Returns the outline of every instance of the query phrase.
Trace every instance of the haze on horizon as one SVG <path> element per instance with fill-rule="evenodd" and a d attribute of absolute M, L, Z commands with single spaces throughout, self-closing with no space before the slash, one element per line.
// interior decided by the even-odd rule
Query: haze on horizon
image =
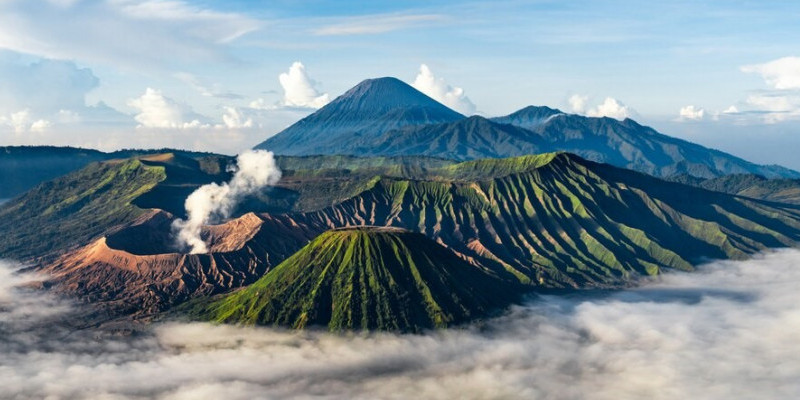
<path fill-rule="evenodd" d="M 505 115 L 528 105 L 545 105 L 588 116 L 631 117 L 662 132 L 726 151 L 758 163 L 777 163 L 800 170 L 794 151 L 800 144 L 800 55 L 797 51 L 799 5 L 791 3 L 733 2 L 675 2 L 645 5 L 629 1 L 576 2 L 524 1 L 490 2 L 374 2 L 367 6 L 349 1 L 332 4 L 320 1 L 280 2 L 270 6 L 241 1 L 228 2 L 135 0 L 113 1 L 52 0 L 31 2 L 7 1 L 0 4 L 0 128 L 0 145 L 47 144 L 80 146 L 105 150 L 135 147 L 173 147 L 236 154 L 256 144 L 327 103 L 363 79 L 394 75 L 462 114 Z"/>

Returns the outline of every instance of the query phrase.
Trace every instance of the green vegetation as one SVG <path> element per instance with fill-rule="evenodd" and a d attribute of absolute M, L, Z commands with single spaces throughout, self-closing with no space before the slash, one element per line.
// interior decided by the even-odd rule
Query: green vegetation
<path fill-rule="evenodd" d="M 429 171 L 434 180 L 386 177 L 379 180 L 368 190 L 349 200 L 314 212 L 287 214 L 285 218 L 316 229 L 357 224 L 396 226 L 420 232 L 442 242 L 455 251 L 476 260 L 499 277 L 512 281 L 546 287 L 575 287 L 621 285 L 637 276 L 655 274 L 664 269 L 690 270 L 694 264 L 706 259 L 740 258 L 769 247 L 794 246 L 800 241 L 800 211 L 797 207 L 761 202 L 667 182 L 642 174 L 588 161 L 567 153 L 498 160 L 485 160 L 445 167 L 444 171 L 468 171 L 473 180 L 443 180 L 440 171 Z"/>
<path fill-rule="evenodd" d="M 166 178 L 164 167 L 143 165 L 137 158 L 117 163 L 95 163 L 74 174 L 41 184 L 31 191 L 0 208 L 0 231 L 4 232 L 0 240 L 0 257 L 22 259 L 47 255 L 59 250 L 84 244 L 107 231 L 111 227 L 133 220 L 144 212 L 130 202 L 151 189 Z"/>
<path fill-rule="evenodd" d="M 280 254 L 292 254 L 317 234 L 331 228 L 353 225 L 396 226 L 419 232 L 472 259 L 494 275 L 506 281 L 553 288 L 621 285 L 637 276 L 654 274 L 670 268 L 687 270 L 704 259 L 742 258 L 764 248 L 796 245 L 800 239 L 800 210 L 794 206 L 763 202 L 667 182 L 638 173 L 588 161 L 567 153 L 551 153 L 517 158 L 476 160 L 455 164 L 441 160 L 422 158 L 395 158 L 363 159 L 339 156 L 281 157 L 280 164 L 299 168 L 306 159 L 315 169 L 287 169 L 279 185 L 244 201 L 236 215 L 250 211 L 269 212 L 269 234 L 285 237 Z M 166 154 L 95 164 L 73 174 L 42 185 L 0 208 L 0 229 L 7 233 L 0 237 L 0 256 L 25 259 L 60 252 L 134 219 L 146 208 L 161 208 L 181 216 L 186 195 L 204 182 L 228 180 L 225 168 L 233 159 L 207 155 L 198 159 Z M 271 259 L 269 265 L 277 265 L 283 258 Z"/>
<path fill-rule="evenodd" d="M 207 307 L 195 305 L 202 317 L 219 322 L 289 326 L 295 328 L 318 325 L 333 331 L 358 329 L 371 330 L 414 331 L 444 327 L 480 318 L 514 301 L 518 296 L 519 291 L 460 259 L 450 251 L 419 234 L 397 229 L 366 227 L 328 231 L 322 234 L 256 282 L 246 288 L 215 301 Z"/>

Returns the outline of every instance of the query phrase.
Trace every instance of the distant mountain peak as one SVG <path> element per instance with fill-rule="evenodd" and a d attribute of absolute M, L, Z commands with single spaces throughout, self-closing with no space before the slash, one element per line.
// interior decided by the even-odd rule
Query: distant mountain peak
<path fill-rule="evenodd" d="M 377 136 L 390 130 L 408 126 L 460 121 L 464 116 L 438 102 L 397 78 L 388 77 L 364 80 L 319 110 L 255 147 L 271 150 L 283 155 L 302 155 L 343 153 L 341 149 L 349 143 L 353 143 L 366 136 Z"/>
<path fill-rule="evenodd" d="M 562 115 L 566 115 L 563 111 L 545 106 L 536 106 L 530 105 L 506 116 L 492 118 L 492 121 L 504 124 L 510 124 L 524 128 L 530 129 L 548 122 L 553 118 Z"/>
<path fill-rule="evenodd" d="M 385 112 L 400 108 L 417 107 L 425 107 L 433 109 L 440 109 L 444 112 L 456 113 L 440 103 L 419 91 L 408 84 L 394 77 L 383 77 L 364 80 L 340 96 L 327 106 L 336 109 L 339 113 L 346 110 L 364 112 Z"/>

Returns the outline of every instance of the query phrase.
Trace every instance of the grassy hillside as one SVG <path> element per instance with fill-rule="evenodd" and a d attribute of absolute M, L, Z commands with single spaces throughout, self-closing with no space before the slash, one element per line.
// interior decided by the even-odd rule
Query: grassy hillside
<path fill-rule="evenodd" d="M 202 315 L 215 321 L 267 325 L 279 325 L 301 328 L 308 326 L 324 326 L 333 331 L 358 329 L 371 330 L 416 331 L 444 327 L 482 317 L 516 299 L 518 290 L 491 277 L 457 257 L 453 253 L 419 234 L 397 229 L 377 228 L 357 228 L 331 231 L 322 234 L 252 285 L 212 303 Z"/>
<path fill-rule="evenodd" d="M 796 206 L 767 203 L 659 180 L 639 173 L 587 161 L 565 152 L 505 159 L 492 159 L 414 168 L 376 162 L 363 168 L 345 169 L 289 170 L 278 186 L 246 201 L 236 215 L 251 211 L 263 211 L 272 236 L 298 238 L 282 244 L 281 254 L 289 254 L 305 245 L 307 239 L 330 228 L 357 225 L 395 226 L 421 232 L 474 260 L 502 279 L 548 287 L 576 287 L 617 285 L 639 275 L 655 274 L 665 268 L 690 269 L 696 263 L 709 258 L 741 258 L 765 248 L 795 245 L 800 239 L 800 213 Z M 159 207 L 181 214 L 184 196 L 203 182 L 227 179 L 225 158 L 202 162 L 176 157 L 166 160 L 151 157 L 94 165 L 76 174 L 42 185 L 20 199 L 1 207 L 0 256 L 26 258 L 87 243 L 87 239 L 135 218 L 146 207 Z M 334 157 L 327 160 L 340 166 L 349 161 Z M 275 267 L 282 259 L 270 259 L 268 264 Z M 316 167 L 329 162 L 317 158 Z"/>
<path fill-rule="evenodd" d="M 0 150 L 0 199 L 9 199 L 19 195 L 43 182 L 62 176 L 81 169 L 94 162 L 167 153 L 175 154 L 185 158 L 192 158 L 197 159 L 216 156 L 212 154 L 169 149 L 147 150 L 123 150 L 112 152 L 102 152 L 95 150 L 70 147 L 40 146 L 2 146 Z"/>
<path fill-rule="evenodd" d="M 83 244 L 116 225 L 130 221 L 141 215 L 142 210 L 130 202 L 150 190 L 167 177 L 163 167 L 145 165 L 139 160 L 133 159 L 114 163 L 94 163 L 77 173 L 41 184 L 24 195 L 4 205 L 0 210 L 0 257 L 20 259 L 45 255 L 62 249 Z"/>
<path fill-rule="evenodd" d="M 366 191 L 347 201 L 313 212 L 276 215 L 285 225 L 298 224 L 316 229 L 352 225 L 389 225 L 421 232 L 489 268 L 498 276 L 524 283 L 553 287 L 578 287 L 619 284 L 639 275 L 655 274 L 666 268 L 690 270 L 694 264 L 710 258 L 741 258 L 765 248 L 796 245 L 800 238 L 800 211 L 797 207 L 761 202 L 664 181 L 642 174 L 584 160 L 574 155 L 563 153 L 466 164 L 468 171 L 483 171 L 471 180 L 452 179 L 414 180 L 399 178 L 382 178 Z M 447 167 L 447 172 L 460 169 Z"/>

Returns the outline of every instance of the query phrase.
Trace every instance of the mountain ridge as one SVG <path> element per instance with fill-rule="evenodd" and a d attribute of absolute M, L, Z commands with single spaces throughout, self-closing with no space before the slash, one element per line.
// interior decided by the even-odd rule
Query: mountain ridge
<path fill-rule="evenodd" d="M 778 166 L 757 165 L 726 153 L 662 134 L 631 119 L 619 120 L 606 117 L 586 117 L 543 106 L 529 106 L 507 115 L 489 119 L 474 116 L 468 117 L 456 113 L 393 77 L 364 81 L 326 106 L 255 147 L 270 150 L 277 154 L 294 155 L 341 154 L 365 156 L 428 156 L 453 158 L 458 161 L 493 157 L 500 158 L 555 151 L 567 151 L 593 161 L 608 163 L 661 177 L 668 177 L 684 173 L 704 178 L 711 178 L 733 173 L 753 173 L 771 177 L 800 178 L 800 172 Z M 423 109 L 437 111 L 430 115 L 417 109 L 421 105 Z M 384 108 L 387 99 L 396 99 Z M 382 111 L 373 114 L 373 107 Z M 367 122 L 362 114 L 371 116 Z M 393 113 L 386 117 L 389 107 Z"/>
<path fill-rule="evenodd" d="M 57 262 L 45 261 L 39 267 L 57 278 L 47 284 L 101 305 L 147 305 L 146 310 L 163 310 L 193 297 L 228 291 L 255 281 L 328 229 L 358 226 L 389 226 L 421 233 L 494 278 L 516 285 L 526 285 L 529 289 L 602 288 L 625 286 L 640 276 L 654 275 L 670 269 L 687 270 L 706 259 L 741 259 L 767 248 L 795 246 L 800 242 L 800 207 L 759 201 L 665 181 L 643 174 L 581 159 L 567 152 L 505 159 L 477 160 L 435 168 L 415 177 L 380 176 L 367 180 L 355 195 L 316 210 L 245 214 L 220 226 L 205 227 L 202 234 L 213 251 L 207 255 L 185 255 L 148 243 L 145 238 L 165 243 L 169 234 L 169 217 L 158 223 L 138 223 L 109 228 L 104 245 L 127 254 L 123 257 L 89 258 L 94 241 L 76 250 L 68 250 Z M 137 285 L 128 286 L 110 285 L 123 277 Z M 148 274 L 153 265 L 169 273 Z M 330 186 L 313 176 L 310 185 Z M 127 265 L 138 265 L 136 275 Z M 302 179 L 302 173 L 288 179 Z M 354 171 L 344 170 L 347 177 Z"/>

